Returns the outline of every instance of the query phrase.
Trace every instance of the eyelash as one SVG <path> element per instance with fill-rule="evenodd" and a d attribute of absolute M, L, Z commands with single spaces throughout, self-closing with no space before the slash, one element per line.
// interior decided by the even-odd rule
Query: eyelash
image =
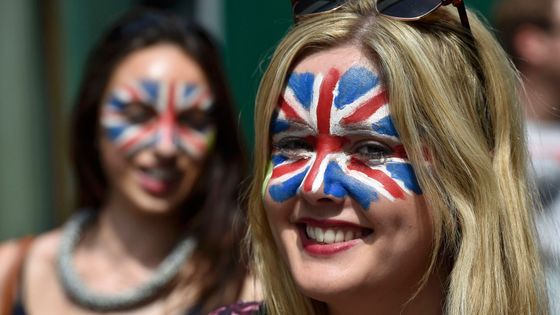
<path fill-rule="evenodd" d="M 385 163 L 387 158 L 393 153 L 393 150 L 388 146 L 378 142 L 369 140 L 370 141 L 363 141 L 359 142 L 352 147 L 352 156 L 370 165 L 377 165 Z"/>
<path fill-rule="evenodd" d="M 129 102 L 124 113 L 124 114 L 129 122 L 134 125 L 147 123 L 159 115 L 149 104 L 141 102 Z M 199 112 L 195 110 L 185 111 L 178 114 L 176 120 L 179 125 L 187 126 L 199 130 L 203 130 L 211 124 L 210 114 L 205 112 Z"/>
<path fill-rule="evenodd" d="M 368 140 L 364 141 L 361 141 L 353 145 L 348 153 L 353 157 L 356 158 L 369 165 L 377 165 L 385 163 L 388 157 L 393 154 L 393 150 L 386 145 L 376 141 Z M 280 140 L 273 144 L 273 149 L 278 153 L 282 154 L 291 159 L 297 159 L 306 157 L 311 152 L 315 150 L 314 146 L 305 139 L 294 137 L 288 137 Z"/>
<path fill-rule="evenodd" d="M 144 103 L 140 102 L 132 102 L 127 105 L 127 109 L 125 110 L 125 114 L 128 120 L 133 124 L 142 124 L 147 122 L 154 118 L 156 114 L 152 108 L 148 105 Z"/>
<path fill-rule="evenodd" d="M 185 126 L 199 130 L 203 130 L 211 124 L 212 120 L 209 113 L 198 110 L 191 110 L 182 112 L 177 115 L 177 123 L 180 125 Z"/>
<path fill-rule="evenodd" d="M 313 145 L 304 139 L 295 137 L 287 137 L 289 138 L 284 138 L 274 143 L 273 144 L 273 149 L 279 153 L 285 155 L 289 158 L 299 158 L 303 157 L 307 153 L 315 151 Z"/>

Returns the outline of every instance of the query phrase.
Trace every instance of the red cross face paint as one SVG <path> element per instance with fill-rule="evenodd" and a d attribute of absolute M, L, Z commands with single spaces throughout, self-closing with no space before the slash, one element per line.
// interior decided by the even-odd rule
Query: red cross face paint
<path fill-rule="evenodd" d="M 176 146 L 185 152 L 196 158 L 200 157 L 207 148 L 213 136 L 214 129 L 210 122 L 208 113 L 212 106 L 212 97 L 208 90 L 194 84 L 172 81 L 159 81 L 147 79 L 117 87 L 110 95 L 102 111 L 102 124 L 106 131 L 107 137 L 118 146 L 120 150 L 130 155 L 142 149 L 156 145 Z"/>
<path fill-rule="evenodd" d="M 432 234 L 431 219 L 414 172 L 392 121 L 388 97 L 374 64 L 359 50 L 350 45 L 312 54 L 301 61 L 290 75 L 271 124 L 271 172 L 263 190 L 265 207 L 273 234 L 287 261 L 296 282 L 307 295 L 328 303 L 349 303 L 348 310 L 359 295 L 348 294 L 362 288 L 364 301 L 368 301 L 367 295 L 385 286 L 392 292 L 412 293 L 416 283 L 422 276 L 429 261 Z"/>
<path fill-rule="evenodd" d="M 110 186 L 109 204 L 119 203 L 113 206 L 128 209 L 132 207 L 147 212 L 165 213 L 175 209 L 188 197 L 194 184 L 200 175 L 211 149 L 216 128 L 212 122 L 213 98 L 204 71 L 194 60 L 178 47 L 168 44 L 161 44 L 139 50 L 127 56 L 115 70 L 108 85 L 105 100 L 100 109 L 100 118 L 99 143 L 103 168 Z"/>

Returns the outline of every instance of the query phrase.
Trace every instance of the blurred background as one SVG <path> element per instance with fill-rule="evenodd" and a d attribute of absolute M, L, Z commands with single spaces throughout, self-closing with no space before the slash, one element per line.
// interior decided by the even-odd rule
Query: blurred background
<path fill-rule="evenodd" d="M 238 109 L 240 122 L 249 147 L 252 148 L 253 130 L 252 120 L 254 96 L 262 73 L 275 46 L 292 23 L 289 0 L 52 0 L 0 0 L 0 241 L 29 234 L 35 234 L 59 225 L 72 211 L 73 203 L 72 178 L 68 156 L 68 124 L 72 101 L 76 95 L 82 69 L 89 51 L 108 24 L 129 8 L 140 5 L 161 8 L 192 18 L 207 28 L 221 45 L 223 60 Z M 467 5 L 489 19 L 495 0 L 468 0 Z"/>

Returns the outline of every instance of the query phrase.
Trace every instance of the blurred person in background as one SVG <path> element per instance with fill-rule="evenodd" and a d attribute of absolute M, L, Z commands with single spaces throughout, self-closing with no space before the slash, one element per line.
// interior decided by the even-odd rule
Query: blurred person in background
<path fill-rule="evenodd" d="M 556 312 L 560 313 L 560 144 L 560 0 L 503 0 L 497 5 L 495 13 L 496 24 L 504 46 L 511 55 L 523 78 L 524 90 L 520 96 L 524 105 L 528 123 L 527 127 L 529 148 L 532 158 L 537 185 L 543 206 L 543 210 L 536 221 L 546 268 L 551 301 L 554 305 Z"/>
<path fill-rule="evenodd" d="M 124 312 L 128 314 L 204 314 L 220 305 L 237 301 L 247 294 L 247 272 L 239 253 L 240 242 L 244 229 L 233 221 L 245 222 L 237 197 L 246 169 L 243 147 L 235 120 L 234 108 L 221 67 L 217 49 L 207 33 L 198 26 L 166 13 L 137 8 L 120 18 L 101 39 L 90 55 L 73 112 L 72 151 L 76 175 L 78 209 L 63 227 L 39 236 L 6 243 L 0 246 L 0 314 L 85 314 Z"/>

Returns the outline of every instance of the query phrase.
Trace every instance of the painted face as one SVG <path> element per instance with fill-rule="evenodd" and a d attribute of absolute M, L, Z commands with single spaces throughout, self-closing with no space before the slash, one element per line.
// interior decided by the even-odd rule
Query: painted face
<path fill-rule="evenodd" d="M 381 86 L 377 75 L 364 66 L 352 66 L 343 73 L 332 67 L 327 73 L 295 72 L 291 75 L 272 126 L 274 149 L 272 160 L 274 166 L 269 184 L 269 193 L 275 202 L 282 202 L 295 196 L 299 190 L 310 192 L 316 192 L 321 189 L 326 194 L 337 198 L 350 197 L 357 201 L 366 211 L 372 202 L 378 201 L 380 194 L 389 200 L 404 199 L 407 194 L 421 193 L 412 168 L 406 158 L 406 154 L 391 120 L 385 92 Z M 370 137 L 375 139 L 348 150 L 353 138 Z"/>
<path fill-rule="evenodd" d="M 265 206 L 273 234 L 286 259 L 296 282 L 307 295 L 336 306 L 342 303 L 360 303 L 373 300 L 366 296 L 384 286 L 393 294 L 397 288 L 404 295 L 409 293 L 423 274 L 430 258 L 432 233 L 431 219 L 415 175 L 391 118 L 387 96 L 374 65 L 354 46 L 343 46 L 314 54 L 300 61 L 289 78 L 271 124 L 272 150 L 269 176 L 263 188 Z M 355 300 L 360 295 L 365 300 Z"/>
<path fill-rule="evenodd" d="M 111 94 L 102 111 L 102 124 L 105 128 L 107 137 L 125 154 L 131 155 L 140 150 L 156 145 L 160 142 L 169 145 L 174 145 L 191 156 L 198 158 L 207 150 L 214 133 L 214 129 L 208 121 L 209 117 L 208 112 L 211 108 L 212 99 L 209 91 L 198 85 L 174 81 L 161 81 L 144 79 L 139 81 L 117 87 Z"/>
<path fill-rule="evenodd" d="M 197 63 L 179 48 L 169 44 L 161 44 L 139 50 L 127 56 L 115 70 L 107 88 L 105 101 L 101 106 L 100 118 L 101 126 L 99 134 L 101 159 L 110 186 L 107 206 L 123 209 L 135 208 L 145 212 L 166 213 L 175 209 L 188 196 L 202 169 L 212 146 L 215 129 L 210 113 L 212 109 L 212 97 L 204 72 Z"/>

